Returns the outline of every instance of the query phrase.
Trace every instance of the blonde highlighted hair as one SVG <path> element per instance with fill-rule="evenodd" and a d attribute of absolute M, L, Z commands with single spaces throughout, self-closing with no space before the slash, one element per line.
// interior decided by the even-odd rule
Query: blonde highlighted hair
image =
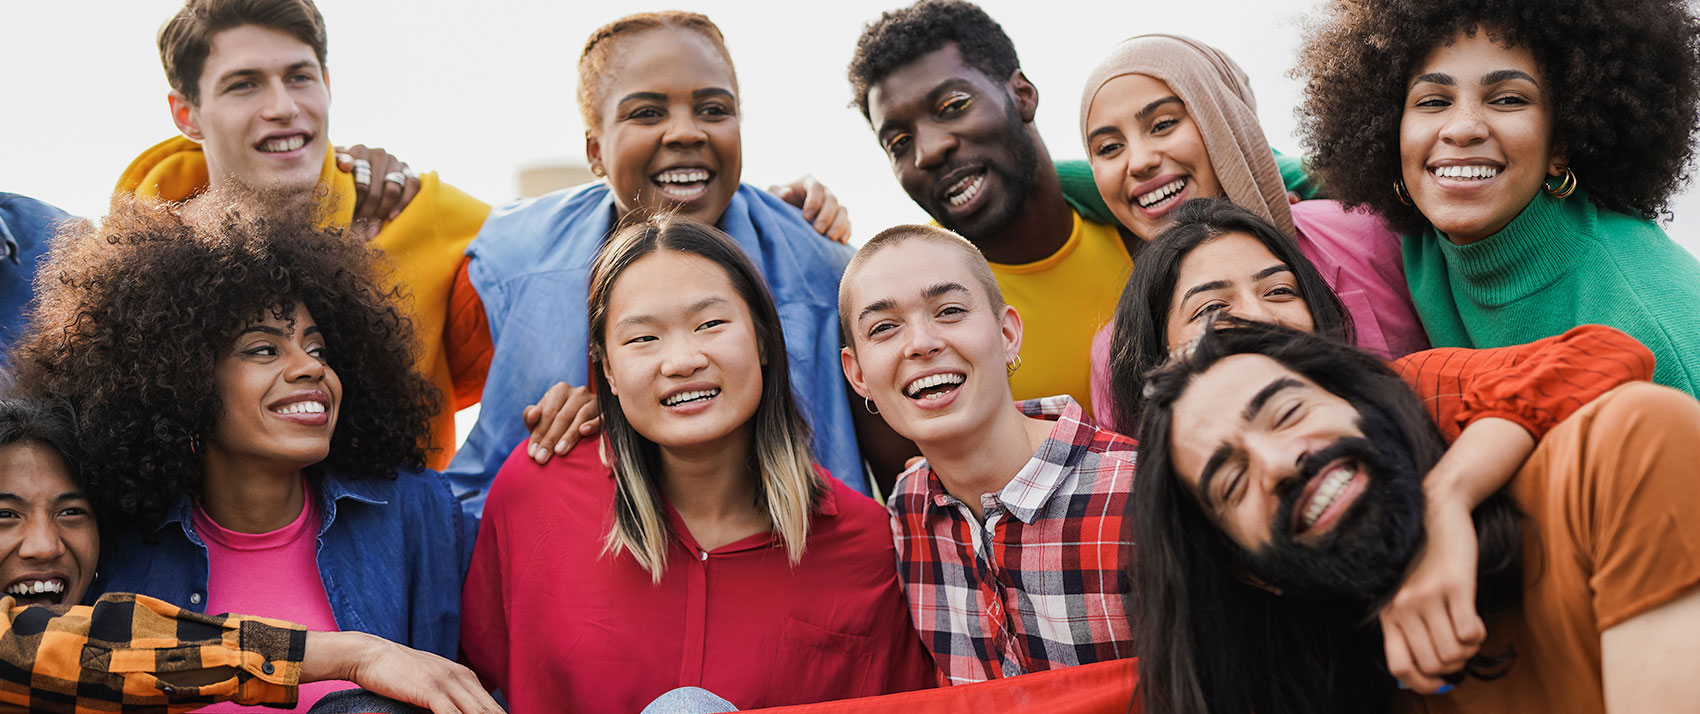
<path fill-rule="evenodd" d="M 660 487 L 661 471 L 658 446 L 638 432 L 624 415 L 618 396 L 610 390 L 604 369 L 610 298 L 621 275 L 638 260 L 655 252 L 672 251 L 701 257 L 721 267 L 750 310 L 758 346 L 766 356 L 762 369 L 762 392 L 752 419 L 754 432 L 749 463 L 773 530 L 794 566 L 804 556 L 809 519 L 826 485 L 817 470 L 810 449 L 810 429 L 793 400 L 781 323 L 771 295 L 753 264 L 737 245 L 718 229 L 683 217 L 663 213 L 621 229 L 602 248 L 592 268 L 588 298 L 591 357 L 590 373 L 598 398 L 604 434 L 603 461 L 615 473 L 614 523 L 605 538 L 604 554 L 629 553 L 658 583 L 664 572 L 670 532 Z"/>

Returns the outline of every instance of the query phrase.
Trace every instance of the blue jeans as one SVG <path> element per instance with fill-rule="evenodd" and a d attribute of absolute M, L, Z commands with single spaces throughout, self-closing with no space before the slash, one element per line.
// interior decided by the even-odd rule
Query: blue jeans
<path fill-rule="evenodd" d="M 703 689 L 695 687 L 682 687 L 665 693 L 645 707 L 640 714 L 713 714 L 738 711 L 736 707 L 726 700 Z"/>

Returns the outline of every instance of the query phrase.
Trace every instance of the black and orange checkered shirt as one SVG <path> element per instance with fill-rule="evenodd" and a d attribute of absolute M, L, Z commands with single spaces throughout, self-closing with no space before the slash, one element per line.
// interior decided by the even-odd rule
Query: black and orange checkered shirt
<path fill-rule="evenodd" d="M 237 615 L 209 616 L 188 611 L 152 597 L 118 593 L 101 596 L 92 606 L 35 606 L 16 608 L 11 597 L 0 598 L 0 611 L 7 613 L 0 636 L 0 710 L 43 712 L 181 712 L 224 700 L 244 704 L 295 704 L 307 634 L 303 626 L 277 620 Z"/>

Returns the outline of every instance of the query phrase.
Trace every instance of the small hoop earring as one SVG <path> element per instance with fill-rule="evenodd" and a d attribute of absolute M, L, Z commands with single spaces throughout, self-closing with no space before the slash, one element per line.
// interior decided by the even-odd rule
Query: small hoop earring
<path fill-rule="evenodd" d="M 1009 374 L 1013 375 L 1022 366 L 1022 360 L 1020 355 L 1018 354 L 1006 364 L 1006 368 Z"/>
<path fill-rule="evenodd" d="M 1564 199 L 1573 194 L 1579 183 L 1572 169 L 1565 167 L 1565 173 L 1561 180 L 1559 186 L 1555 188 L 1550 186 L 1543 180 L 1543 189 L 1550 195 L 1559 199 Z"/>
<path fill-rule="evenodd" d="M 1400 203 L 1406 206 L 1410 206 L 1414 205 L 1409 195 L 1408 190 L 1402 179 L 1396 179 L 1393 183 L 1393 190 Z"/>
<path fill-rule="evenodd" d="M 866 410 L 871 414 L 876 415 L 880 414 L 878 408 L 873 404 L 869 398 L 864 398 L 864 405 Z"/>
<path fill-rule="evenodd" d="M 604 167 L 600 164 L 594 164 L 590 166 L 590 173 L 597 178 L 605 177 L 606 173 Z"/>

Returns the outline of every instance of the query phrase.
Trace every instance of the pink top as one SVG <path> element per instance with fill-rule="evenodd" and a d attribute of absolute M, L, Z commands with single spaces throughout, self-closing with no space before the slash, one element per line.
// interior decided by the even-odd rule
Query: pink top
<path fill-rule="evenodd" d="M 193 525 L 207 547 L 209 562 L 207 614 L 237 613 L 281 619 L 303 624 L 310 630 L 338 631 L 317 566 L 317 527 L 321 520 L 314 491 L 304 483 L 305 505 L 294 522 L 271 532 L 256 534 L 236 532 L 217 525 L 198 504 L 193 510 Z M 201 708 L 199 712 L 305 712 L 324 694 L 357 686 L 346 681 L 326 681 L 300 685 L 298 705 L 291 710 L 223 703 Z"/>
<path fill-rule="evenodd" d="M 1400 237 L 1388 229 L 1380 218 L 1371 213 L 1347 210 L 1333 200 L 1309 200 L 1290 205 L 1299 248 L 1339 297 L 1354 321 L 1357 345 L 1390 361 L 1431 346 L 1415 309 L 1403 271 Z M 1091 397 L 1095 405 L 1109 405 L 1109 347 L 1114 321 L 1105 325 L 1094 337 L 1091 353 Z M 1108 406 L 1097 409 L 1094 415 L 1101 428 L 1120 431 Z"/>

